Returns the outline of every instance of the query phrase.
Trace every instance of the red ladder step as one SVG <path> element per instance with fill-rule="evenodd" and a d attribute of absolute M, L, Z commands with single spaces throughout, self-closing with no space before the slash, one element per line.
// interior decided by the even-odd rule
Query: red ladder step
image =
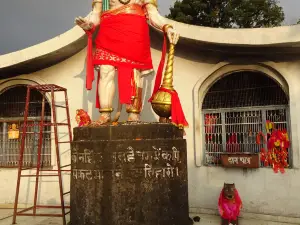
<path fill-rule="evenodd" d="M 19 155 L 19 163 L 17 183 L 13 217 L 13 224 L 16 224 L 16 216 L 35 216 L 58 217 L 62 217 L 63 221 L 63 225 L 66 225 L 66 215 L 70 213 L 70 211 L 66 212 L 65 209 L 71 206 L 65 206 L 64 200 L 64 196 L 71 192 L 63 192 L 62 176 L 61 172 L 69 172 L 72 170 L 63 170 L 61 169 L 70 166 L 70 164 L 62 166 L 60 164 L 60 157 L 59 144 L 66 143 L 71 143 L 72 139 L 72 135 L 70 122 L 69 103 L 68 105 L 67 89 L 54 84 L 50 84 L 48 85 L 27 85 L 27 91 L 26 102 L 24 114 L 24 121 L 22 134 L 21 139 L 21 143 Z M 25 148 L 25 144 L 27 133 L 28 133 L 26 128 L 36 126 L 42 127 L 49 126 L 53 127 L 54 131 L 55 146 L 57 169 L 41 169 L 42 162 L 41 164 L 43 132 L 44 129 L 40 129 L 39 133 L 37 157 L 37 163 L 36 167 L 23 167 L 23 159 Z M 37 202 L 37 197 L 39 186 L 39 178 L 44 176 L 57 176 L 59 181 L 60 205 L 56 206 L 38 205 Z M 32 207 L 18 211 L 18 205 L 21 177 L 36 177 L 35 184 L 34 201 Z M 41 121 L 37 124 L 27 124 L 28 120 L 29 107 L 30 99 L 30 94 L 31 90 L 36 90 L 40 91 L 43 96 L 42 104 L 41 117 Z M 45 116 L 45 103 L 46 99 L 45 94 L 50 92 L 51 98 L 53 123 L 44 122 Z M 59 142 L 58 131 L 57 126 L 68 126 L 69 141 Z M 66 108 L 67 123 L 58 123 L 56 115 L 56 108 Z M 65 98 L 65 106 L 55 104 L 55 92 L 64 92 Z M 50 209 L 52 208 L 61 209 L 61 213 L 57 214 L 37 213 L 36 210 L 39 209 Z M 22 170 L 23 171 L 32 169 L 36 169 L 36 174 L 22 174 Z M 57 172 L 54 174 L 41 174 L 41 172 Z M 24 213 L 29 211 L 33 209 L 33 213 Z"/>

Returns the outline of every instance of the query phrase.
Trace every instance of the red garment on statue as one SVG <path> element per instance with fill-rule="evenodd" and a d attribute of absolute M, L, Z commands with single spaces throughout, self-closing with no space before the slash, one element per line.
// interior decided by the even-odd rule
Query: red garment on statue
<path fill-rule="evenodd" d="M 132 4 L 123 7 L 124 12 L 128 9 L 137 14 L 124 13 L 114 14 L 115 11 L 104 12 L 101 18 L 100 30 L 95 41 L 96 49 L 94 56 L 92 54 L 92 35 L 94 28 L 86 32 L 88 36 L 87 70 L 86 87 L 89 91 L 92 87 L 92 83 L 94 79 L 94 65 L 111 65 L 117 67 L 118 71 L 119 97 L 121 103 L 130 104 L 132 95 L 135 94 L 135 86 L 133 76 L 133 69 L 148 70 L 153 68 L 150 49 L 150 41 L 149 30 L 146 17 L 143 12 L 143 9 L 138 4 Z M 169 92 L 172 96 L 172 123 L 181 127 L 187 127 L 188 125 L 183 112 L 178 95 L 175 91 L 166 90 L 163 91 Z M 165 33 L 161 59 L 156 76 L 155 84 L 152 96 L 149 101 L 151 102 L 155 93 L 157 92 L 161 83 L 164 64 L 165 62 L 167 38 Z M 98 93 L 98 85 L 97 86 L 96 108 L 100 108 L 100 105 Z M 99 82 L 100 76 L 98 73 L 98 80 L 97 85 Z"/>
<path fill-rule="evenodd" d="M 94 79 L 94 71 L 93 69 L 94 65 L 111 65 L 117 67 L 118 70 L 119 94 L 120 103 L 125 104 L 130 104 L 134 86 L 132 81 L 133 73 L 133 69 L 148 70 L 153 68 L 150 49 L 150 42 L 149 29 L 146 17 L 140 15 L 120 13 L 115 15 L 108 12 L 103 14 L 101 17 L 100 29 L 95 41 L 96 50 L 93 58 L 92 53 L 92 36 L 90 32 L 87 32 L 89 38 L 88 45 L 88 50 L 86 87 L 89 91 L 92 87 L 92 83 Z M 97 94 L 96 107 L 100 109 L 100 105 L 98 95 L 98 89 Z"/>

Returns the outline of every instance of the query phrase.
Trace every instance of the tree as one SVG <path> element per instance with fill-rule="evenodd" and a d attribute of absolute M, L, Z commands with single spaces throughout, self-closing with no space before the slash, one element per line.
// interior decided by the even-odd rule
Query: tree
<path fill-rule="evenodd" d="M 298 24 L 300 24 L 300 18 L 297 23 Z"/>
<path fill-rule="evenodd" d="M 181 0 L 183 1 L 176 0 L 173 7 L 170 8 L 170 13 L 167 17 L 176 21 L 190 24 L 211 27 L 215 27 L 230 28 L 234 27 L 241 28 L 247 28 L 270 27 L 279 26 L 284 20 L 284 13 L 282 7 L 278 5 L 278 0 Z"/>

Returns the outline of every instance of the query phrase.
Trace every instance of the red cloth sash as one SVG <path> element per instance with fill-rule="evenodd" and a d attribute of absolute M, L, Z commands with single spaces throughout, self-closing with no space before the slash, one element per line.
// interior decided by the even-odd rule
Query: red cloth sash
<path fill-rule="evenodd" d="M 87 35 L 88 39 L 87 52 L 87 56 L 86 75 L 86 88 L 89 90 L 93 89 L 92 88 L 92 83 L 94 79 L 94 74 L 93 59 L 92 50 L 93 46 L 93 42 L 92 37 L 93 33 L 95 30 L 95 26 L 93 26 L 92 29 L 85 31 Z"/>
<path fill-rule="evenodd" d="M 163 45 L 161 59 L 157 72 L 154 87 L 152 94 L 148 102 L 150 102 L 152 101 L 154 96 L 159 89 L 159 88 L 161 84 L 162 76 L 165 62 L 167 47 L 167 36 L 165 33 L 164 36 Z"/>
<path fill-rule="evenodd" d="M 138 15 L 132 14 L 119 14 L 115 15 L 105 14 L 101 17 L 100 31 L 95 41 L 96 48 L 100 48 L 126 59 L 136 62 L 137 69 L 153 69 L 150 48 L 150 43 L 149 28 L 147 22 L 146 17 Z M 97 60 L 94 64 L 105 63 L 105 61 Z M 125 62 L 117 64 L 127 64 Z"/>
<path fill-rule="evenodd" d="M 131 102 L 132 92 L 134 85 L 132 81 L 133 69 L 149 70 L 153 68 L 150 49 L 150 42 L 149 29 L 146 18 L 147 17 L 133 14 L 119 14 L 115 15 L 107 13 L 102 15 L 101 20 L 100 29 L 95 41 L 96 47 L 126 60 L 111 60 L 95 58 L 93 60 L 92 51 L 92 35 L 87 32 L 89 40 L 88 46 L 86 87 L 89 91 L 92 87 L 92 83 L 94 79 L 93 65 L 111 65 L 117 67 L 118 70 L 119 94 L 120 103 L 125 104 L 130 104 Z M 99 99 L 97 96 L 96 108 L 100 108 Z"/>
<path fill-rule="evenodd" d="M 171 94 L 171 121 L 174 125 L 179 127 L 180 128 L 188 127 L 188 123 L 186 120 L 181 104 L 178 94 L 175 90 L 172 91 L 168 89 L 162 88 L 161 88 L 158 90 L 166 92 Z"/>

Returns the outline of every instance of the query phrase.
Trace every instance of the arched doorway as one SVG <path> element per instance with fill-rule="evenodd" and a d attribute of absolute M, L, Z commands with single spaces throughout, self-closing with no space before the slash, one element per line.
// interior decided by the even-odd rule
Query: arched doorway
<path fill-rule="evenodd" d="M 285 129 L 289 132 L 289 120 L 288 113 L 289 103 L 288 98 L 276 81 L 264 74 L 260 72 L 242 71 L 244 72 L 236 72 L 225 76 L 213 84 L 209 89 L 204 98 L 202 106 L 202 110 L 204 122 L 204 133 L 203 148 L 205 152 L 205 156 L 204 160 L 206 165 L 220 165 L 220 154 L 224 152 L 243 152 L 258 153 L 263 146 L 256 143 L 256 137 L 259 132 L 266 134 L 266 125 L 267 121 L 273 122 L 277 129 Z"/>
<path fill-rule="evenodd" d="M 23 126 L 27 87 L 23 85 L 19 85 L 7 89 L 1 93 L 0 98 L 0 167 L 18 167 L 19 149 L 21 141 L 22 129 Z M 39 126 L 31 126 L 27 128 L 28 134 L 26 140 L 25 146 L 24 161 L 23 159 L 24 166 L 32 166 L 36 165 L 38 141 Z M 42 96 L 39 91 L 33 90 L 31 92 L 29 112 L 29 125 L 33 124 L 37 125 L 41 120 Z M 51 132 L 50 127 L 46 127 L 43 132 L 42 161 L 42 165 L 43 167 L 51 165 Z M 45 109 L 46 121 L 51 121 L 51 111 L 49 103 L 46 100 Z M 12 137 L 8 134 L 10 130 L 14 129 L 16 127 L 20 134 L 19 137 Z"/>

